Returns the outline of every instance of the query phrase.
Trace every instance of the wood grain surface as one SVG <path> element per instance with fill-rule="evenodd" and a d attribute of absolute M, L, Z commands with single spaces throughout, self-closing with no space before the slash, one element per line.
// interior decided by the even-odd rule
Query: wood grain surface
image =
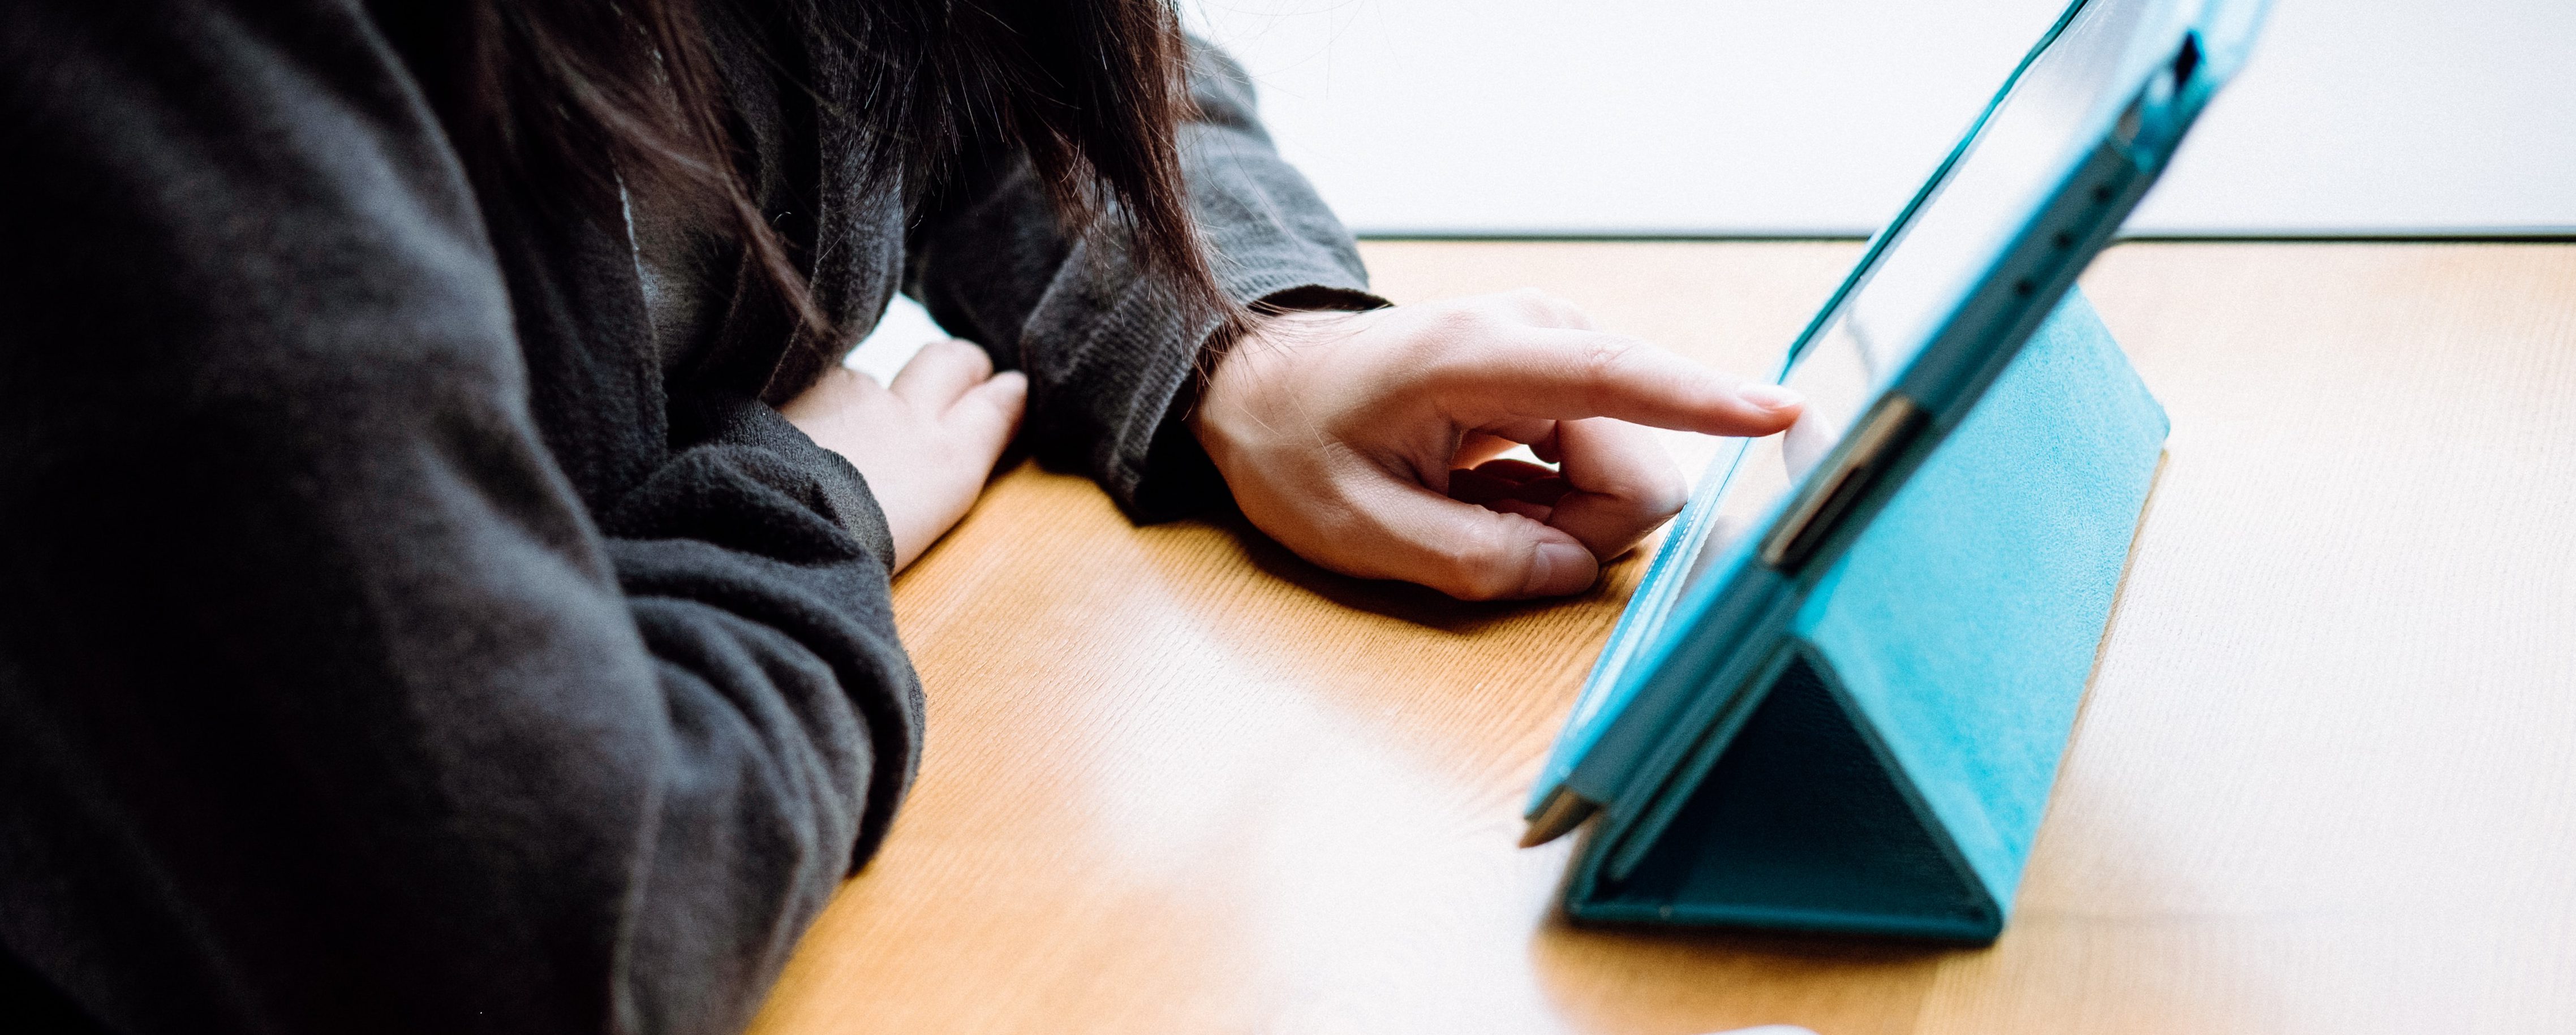
<path fill-rule="evenodd" d="M 1131 528 L 1089 482 L 1024 466 L 997 481 L 969 520 L 896 583 L 897 618 L 930 695 L 929 742 L 918 785 L 881 854 L 808 933 L 756 1032 L 1690 1033 L 1789 1022 L 1830 1035 L 1909 1032 L 2576 1032 L 2576 347 L 2576 245 L 2127 244 L 2097 260 L 2084 286 L 2174 419 L 2170 455 L 2008 933 L 1985 951 L 1723 933 L 1686 935 L 1576 930 L 1551 910 L 1570 843 L 1516 850 L 1517 813 L 1540 758 L 1643 565 L 1623 562 L 1587 597 L 1546 605 L 1475 605 L 1320 573 L 1235 521 Z M 1534 285 L 1584 305 L 1601 323 L 1743 372 L 1765 372 L 1858 253 L 1846 243 L 1375 243 L 1365 250 L 1381 291 L 1400 302 Z"/>

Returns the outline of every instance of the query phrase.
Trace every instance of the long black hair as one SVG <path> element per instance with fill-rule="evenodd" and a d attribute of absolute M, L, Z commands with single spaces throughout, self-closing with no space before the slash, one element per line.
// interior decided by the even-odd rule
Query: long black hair
<path fill-rule="evenodd" d="M 862 77 L 859 102 L 830 116 L 862 120 L 861 132 L 892 145 L 871 148 L 869 176 L 892 178 L 907 164 L 935 171 L 972 136 L 994 136 L 1024 151 L 1068 225 L 1122 235 L 1147 272 L 1164 279 L 1176 304 L 1235 320 L 1239 315 L 1217 286 L 1186 206 L 1174 133 L 1188 110 L 1185 42 L 1169 0 L 708 0 L 772 5 L 761 13 L 800 26 L 813 45 L 854 63 Z M 473 0 L 460 43 L 454 100 L 468 159 L 485 176 L 568 197 L 613 197 L 623 187 L 676 209 L 717 215 L 810 331 L 825 331 L 788 243 L 765 220 L 744 177 L 728 126 L 726 97 L 698 0 Z"/>

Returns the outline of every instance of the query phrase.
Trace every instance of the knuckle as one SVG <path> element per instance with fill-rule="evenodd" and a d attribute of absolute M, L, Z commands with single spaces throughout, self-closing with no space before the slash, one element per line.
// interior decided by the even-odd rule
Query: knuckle
<path fill-rule="evenodd" d="M 1574 373 L 1581 383 L 1598 392 L 1615 382 L 1641 342 L 1636 339 L 1615 335 L 1598 334 L 1587 336 L 1571 358 Z"/>
<path fill-rule="evenodd" d="M 1397 370 L 1404 371 L 1430 385 L 1445 386 L 1472 379 L 1478 370 L 1479 357 L 1489 353 L 1501 325 L 1484 313 L 1460 307 L 1436 314 L 1421 334 L 1407 336 L 1389 345 L 1382 357 Z"/>
<path fill-rule="evenodd" d="M 1463 530 L 1438 548 L 1440 567 L 1444 575 L 1445 588 L 1451 595 L 1468 600 L 1490 600 L 1508 595 L 1519 588 L 1522 574 L 1511 564 L 1516 543 L 1505 533 L 1501 522 L 1480 522 L 1471 530 Z"/>

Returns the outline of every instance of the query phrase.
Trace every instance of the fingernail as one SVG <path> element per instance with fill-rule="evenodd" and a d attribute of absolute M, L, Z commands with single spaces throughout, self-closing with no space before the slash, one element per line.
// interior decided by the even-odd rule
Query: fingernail
<path fill-rule="evenodd" d="M 1800 393 L 1780 385 L 1757 384 L 1743 387 L 1739 391 L 1739 397 L 1757 406 L 1767 409 L 1777 410 L 1799 405 L 1804 399 Z"/>
<path fill-rule="evenodd" d="M 1577 544 L 1558 542 L 1542 542 L 1537 549 L 1526 594 L 1530 596 L 1561 596 L 1577 593 L 1589 588 L 1597 578 L 1599 565 L 1589 550 Z"/>

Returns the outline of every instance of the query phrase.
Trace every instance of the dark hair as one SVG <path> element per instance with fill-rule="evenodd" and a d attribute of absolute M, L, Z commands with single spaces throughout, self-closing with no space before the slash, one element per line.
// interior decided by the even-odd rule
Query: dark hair
<path fill-rule="evenodd" d="M 908 167 L 936 175 L 970 138 L 999 139 L 1025 152 L 1066 223 L 1092 234 L 1120 233 L 1146 272 L 1165 280 L 1176 304 L 1236 322 L 1240 316 L 1218 287 L 1185 203 L 1175 128 L 1189 110 L 1185 43 L 1169 0 L 739 0 L 771 7 L 755 14 L 799 26 L 819 54 L 856 63 L 859 103 L 826 116 L 861 120 L 859 139 L 872 141 L 867 172 L 882 187 Z M 614 198 L 620 187 L 675 209 L 720 215 L 809 332 L 827 332 L 786 242 L 765 220 L 739 165 L 722 80 L 697 0 L 482 0 L 472 4 L 456 86 L 477 173 L 572 198 Z"/>

